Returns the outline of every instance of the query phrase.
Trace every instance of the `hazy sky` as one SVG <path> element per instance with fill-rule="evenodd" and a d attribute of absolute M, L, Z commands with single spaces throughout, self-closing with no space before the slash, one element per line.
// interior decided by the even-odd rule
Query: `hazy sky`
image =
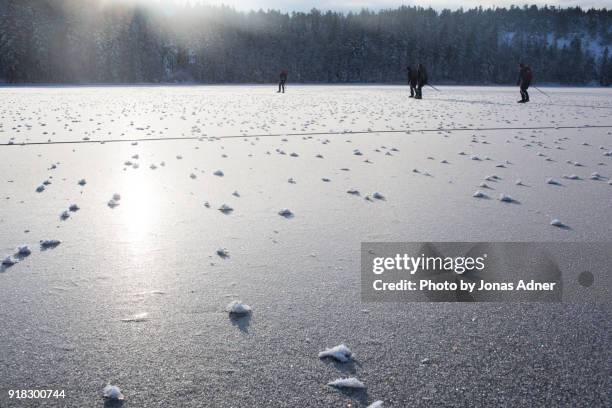
<path fill-rule="evenodd" d="M 431 6 L 437 9 L 462 7 L 469 8 L 481 5 L 485 7 L 490 6 L 504 6 L 529 4 L 571 6 L 580 6 L 584 8 L 595 7 L 600 7 L 612 8 L 612 0 L 533 0 L 529 1 L 521 0 L 469 0 L 465 1 L 455 0 L 428 0 L 414 1 L 380 0 L 286 0 L 203 0 L 202 2 L 213 4 L 226 4 L 242 10 L 266 8 L 280 9 L 286 11 L 307 11 L 314 7 L 323 10 L 359 10 L 364 7 L 372 9 L 391 8 L 404 4 L 409 5 Z"/>

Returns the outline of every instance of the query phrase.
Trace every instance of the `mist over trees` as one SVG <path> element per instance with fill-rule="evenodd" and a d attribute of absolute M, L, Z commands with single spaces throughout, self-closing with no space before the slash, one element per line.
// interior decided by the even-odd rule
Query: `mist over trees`
<path fill-rule="evenodd" d="M 518 61 L 524 61 L 534 69 L 536 83 L 593 84 L 609 85 L 612 81 L 612 11 L 574 8 L 526 7 L 436 11 L 430 8 L 410 7 L 343 14 L 336 12 L 283 13 L 276 11 L 240 12 L 230 8 L 185 3 L 180 5 L 156 4 L 147 7 L 133 3 L 105 0 L 0 0 L 0 82 L 131 83 L 188 82 L 211 83 L 255 83 L 276 81 L 281 68 L 289 70 L 289 81 L 312 83 L 340 83 L 363 82 L 390 83 L 406 82 L 406 65 L 421 62 L 427 66 L 431 82 L 440 83 L 506 84 L 516 80 Z"/>

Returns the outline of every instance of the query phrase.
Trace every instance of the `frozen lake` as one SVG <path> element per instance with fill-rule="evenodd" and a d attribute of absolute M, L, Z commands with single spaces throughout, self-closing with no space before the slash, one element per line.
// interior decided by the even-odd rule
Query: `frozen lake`
<path fill-rule="evenodd" d="M 612 89 L 542 88 L 551 98 L 531 89 L 531 104 L 517 104 L 518 89 L 497 87 L 441 87 L 439 93 L 428 88 L 422 101 L 409 100 L 407 86 L 288 86 L 286 94 L 276 94 L 274 86 L 137 87 L 56 87 L 0 88 L 0 168 L 2 191 L 0 210 L 0 259 L 13 254 L 19 245 L 28 245 L 33 253 L 0 271 L 0 407 L 25 406 L 6 399 L 8 388 L 66 389 L 66 406 L 102 406 L 101 390 L 108 382 L 121 386 L 130 406 L 232 407 L 363 406 L 380 399 L 388 406 L 537 405 L 610 406 L 610 307 L 606 305 L 365 304 L 360 302 L 359 248 L 362 241 L 612 241 Z M 357 363 L 347 368 L 319 361 L 317 352 L 344 342 L 357 354 Z M 345 394 L 325 385 L 349 373 L 367 384 L 366 392 Z M 223 308 L 236 298 L 254 307 L 251 320 L 231 322 Z M 61 240 L 57 247 L 40 251 L 39 240 Z M 500 193 L 514 198 L 513 204 L 499 201 Z M 216 254 L 221 247 L 230 253 L 225 260 Z M 290 209 L 294 217 L 279 216 L 281 209 Z M 553 218 L 562 221 L 564 228 L 551 226 Z M 225 203 L 233 212 L 217 211 Z M 485 198 L 472 197 L 478 189 Z"/>

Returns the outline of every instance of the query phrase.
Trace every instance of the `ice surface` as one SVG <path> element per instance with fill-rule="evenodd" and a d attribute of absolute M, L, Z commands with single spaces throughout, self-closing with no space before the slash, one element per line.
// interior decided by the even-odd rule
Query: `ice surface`
<path fill-rule="evenodd" d="M 35 247 L 31 256 L 11 267 L 0 268 L 1 378 L 11 378 L 11 384 L 57 384 L 60 377 L 70 396 L 66 405 L 89 407 L 100 403 L 100 379 L 117 378 L 130 390 L 130 406 L 152 406 L 264 406 L 272 400 L 300 406 L 347 406 L 346 395 L 319 387 L 335 377 L 336 366 L 317 363 L 318 345 L 334 345 L 337 337 L 359 349 L 360 365 L 356 368 L 378 396 L 403 405 L 422 402 L 439 406 L 473 404 L 471 392 L 454 392 L 459 376 L 466 390 L 479 390 L 482 399 L 510 406 L 538 400 L 542 388 L 525 386 L 524 377 L 551 388 L 551 402 L 594 407 L 607 397 L 607 358 L 601 347 L 609 329 L 609 311 L 598 306 L 481 304 L 482 314 L 472 323 L 474 310 L 457 305 L 421 303 L 367 304 L 360 301 L 360 243 L 365 242 L 612 241 L 611 210 L 612 129 L 593 127 L 611 125 L 612 89 L 551 88 L 552 101 L 533 95 L 530 104 L 517 107 L 515 87 L 441 87 L 442 93 L 427 92 L 421 102 L 408 98 L 406 86 L 340 86 L 295 86 L 282 97 L 262 86 L 0 87 L 0 236 L 0 261 L 25 242 Z M 217 311 L 239 296 L 257 305 L 257 319 L 240 319 L 240 325 L 228 324 Z M 156 317 L 137 324 L 120 322 L 143 310 Z M 493 378 L 503 378 L 507 393 L 500 397 L 496 386 L 482 387 Z M 81 208 L 64 223 L 57 216 L 75 202 Z M 462 338 L 448 349 L 435 346 L 440 338 Z M 111 211 L 105 204 L 121 190 L 120 206 Z M 422 368 L 418 356 L 435 356 L 436 363 Z M 236 209 L 230 217 L 216 211 L 223 203 Z M 521 202 L 507 205 L 496 200 L 503 193 Z M 297 215 L 289 221 L 277 214 L 285 207 Z M 221 260 L 216 251 L 227 246 L 231 258 Z M 92 143 L 52 144 L 79 140 L 86 134 Z M 184 140 L 138 141 L 157 137 L 176 137 Z M 160 289 L 164 296 L 133 296 Z M 457 376 L 443 375 L 446 367 L 458 368 Z M 504 359 L 489 359 L 491 345 Z M 52 181 L 40 195 L 34 190 L 45 181 Z M 545 184 L 547 177 L 561 181 L 562 187 Z M 472 198 L 477 188 L 492 199 Z M 388 198 L 384 203 L 372 197 L 377 190 Z M 551 226 L 552 218 L 561 220 L 567 228 Z M 548 370 L 529 370 L 526 360 Z M 127 141 L 101 144 L 105 138 Z M 511 365 L 518 375 L 504 375 Z"/>

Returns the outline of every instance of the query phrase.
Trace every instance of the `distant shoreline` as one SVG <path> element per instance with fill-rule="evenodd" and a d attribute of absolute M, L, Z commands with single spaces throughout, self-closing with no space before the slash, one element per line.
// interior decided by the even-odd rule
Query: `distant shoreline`
<path fill-rule="evenodd" d="M 42 88 L 65 87 L 172 87 L 213 86 L 248 86 L 271 87 L 277 86 L 277 82 L 261 83 L 213 83 L 191 82 L 171 82 L 149 83 L 106 83 L 88 82 L 80 83 L 76 82 L 56 83 L 4 83 L 0 82 L 0 88 Z M 364 86 L 409 86 L 405 83 L 388 82 L 384 83 L 371 82 L 339 83 L 331 83 L 315 82 L 311 83 L 303 82 L 299 82 L 293 83 L 289 82 L 288 86 Z M 545 88 L 579 88 L 608 89 L 612 87 L 595 84 L 573 84 L 551 83 L 538 83 L 534 86 Z M 499 87 L 516 88 L 517 86 L 513 84 L 487 84 L 465 83 L 432 83 L 436 86 L 467 87 L 485 87 L 490 88 Z"/>

